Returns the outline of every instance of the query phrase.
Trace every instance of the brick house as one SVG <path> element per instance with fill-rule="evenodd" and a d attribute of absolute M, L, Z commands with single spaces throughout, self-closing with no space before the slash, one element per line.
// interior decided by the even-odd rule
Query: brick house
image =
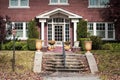
<path fill-rule="evenodd" d="M 90 32 L 92 36 L 93 35 L 94 35 L 102 37 L 103 40 L 115 40 L 115 31 L 113 22 L 105 21 L 103 20 L 101 16 L 100 11 L 105 8 L 105 3 L 106 3 L 110 0 L 0 0 L 0 15 L 7 15 L 11 17 L 12 23 L 16 26 L 17 32 L 17 36 L 19 36 L 19 39 L 23 40 L 27 40 L 27 23 L 31 20 L 35 18 L 39 19 L 39 24 L 38 29 L 40 33 L 40 38 L 45 41 L 44 42 L 43 45 L 47 46 L 48 44 L 48 40 L 55 40 L 56 42 L 56 46 L 62 46 L 62 39 L 64 39 L 64 41 L 71 40 L 73 46 L 74 46 L 74 42 L 77 41 L 77 34 L 76 32 L 77 28 L 77 24 L 81 18 L 88 21 L 88 32 Z"/>

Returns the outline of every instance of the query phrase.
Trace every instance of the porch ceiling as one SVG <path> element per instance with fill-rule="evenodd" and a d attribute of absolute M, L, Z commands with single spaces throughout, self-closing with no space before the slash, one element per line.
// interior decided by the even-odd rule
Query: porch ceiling
<path fill-rule="evenodd" d="M 65 15 L 69 17 L 67 18 L 75 18 L 73 19 L 77 18 L 75 19 L 81 18 L 83 17 L 76 14 L 70 12 L 66 10 L 60 8 L 56 8 L 58 9 L 55 9 L 51 11 L 41 14 L 35 17 L 38 18 L 51 18 L 49 17 L 55 14 L 60 13 Z"/>

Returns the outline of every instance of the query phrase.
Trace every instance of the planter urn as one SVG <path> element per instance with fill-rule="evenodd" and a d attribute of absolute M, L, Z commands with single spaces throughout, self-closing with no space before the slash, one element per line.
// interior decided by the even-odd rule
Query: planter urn
<path fill-rule="evenodd" d="M 42 47 L 42 40 L 36 40 L 36 47 L 37 51 L 40 51 Z"/>
<path fill-rule="evenodd" d="M 87 41 L 83 42 L 85 43 L 85 48 L 87 52 L 91 52 L 90 51 L 92 48 L 92 41 Z"/>

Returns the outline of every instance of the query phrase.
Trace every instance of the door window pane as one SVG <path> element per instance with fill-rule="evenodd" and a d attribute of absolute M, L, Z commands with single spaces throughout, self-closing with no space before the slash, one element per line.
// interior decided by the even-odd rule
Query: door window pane
<path fill-rule="evenodd" d="M 48 24 L 48 40 L 52 40 L 52 24 Z"/>
<path fill-rule="evenodd" d="M 62 37 L 63 39 L 62 34 L 62 26 L 58 26 L 60 25 L 56 26 L 55 27 L 55 41 L 62 41 Z"/>
<path fill-rule="evenodd" d="M 65 40 L 68 41 L 70 40 L 69 35 L 69 24 L 66 24 L 65 27 Z"/>

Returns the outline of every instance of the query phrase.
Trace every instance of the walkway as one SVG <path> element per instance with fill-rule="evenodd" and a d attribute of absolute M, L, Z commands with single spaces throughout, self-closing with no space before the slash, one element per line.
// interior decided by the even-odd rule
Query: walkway
<path fill-rule="evenodd" d="M 100 76 L 89 74 L 82 74 L 78 73 L 80 74 L 76 73 L 64 73 L 66 72 L 62 73 L 64 72 L 59 73 L 61 72 L 58 72 L 54 73 L 50 75 L 46 75 L 44 78 L 44 80 L 100 80 L 99 77 Z"/>

